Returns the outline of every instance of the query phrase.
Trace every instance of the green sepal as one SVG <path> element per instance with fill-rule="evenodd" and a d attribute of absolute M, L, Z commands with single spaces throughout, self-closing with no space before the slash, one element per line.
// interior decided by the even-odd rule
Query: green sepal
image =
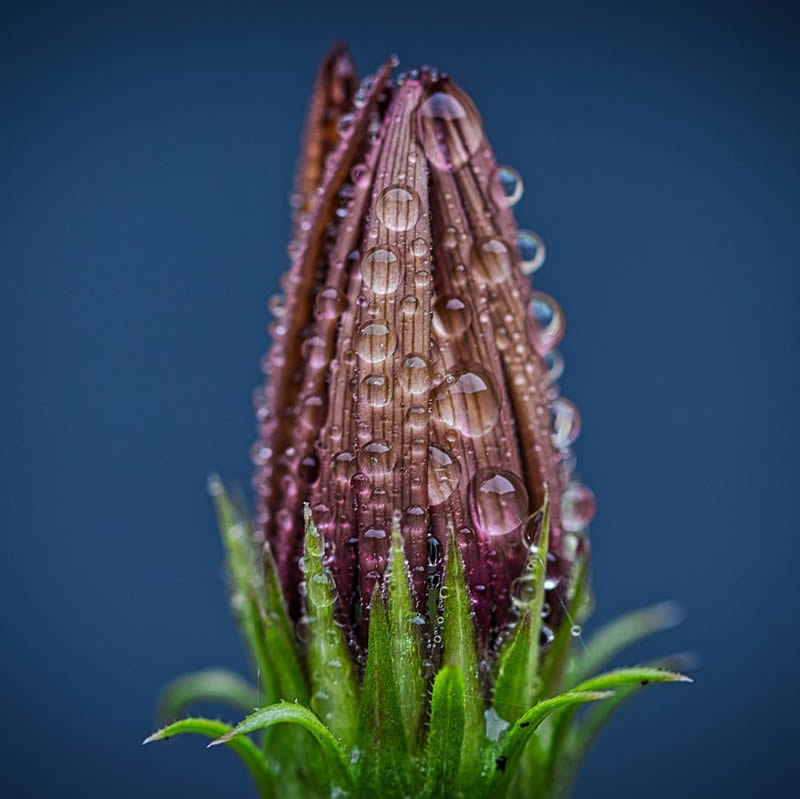
<path fill-rule="evenodd" d="M 426 752 L 426 774 L 424 796 L 428 799 L 444 799 L 450 794 L 459 770 L 466 712 L 464 679 L 459 666 L 445 666 L 436 676 L 433 688 Z"/>
<path fill-rule="evenodd" d="M 587 679 L 623 649 L 641 639 L 656 632 L 671 628 L 680 622 L 682 615 L 680 606 L 673 602 L 667 601 L 629 613 L 613 621 L 601 628 L 589 639 L 584 654 L 574 659 L 568 668 L 565 678 L 566 686 L 571 687 Z"/>
<path fill-rule="evenodd" d="M 541 671 L 541 696 L 546 697 L 557 695 L 560 690 L 569 661 L 569 655 L 574 638 L 572 628 L 572 622 L 580 618 L 582 608 L 584 608 L 589 578 L 589 559 L 587 554 L 576 566 L 573 573 L 574 577 L 571 581 L 572 587 L 566 610 L 565 618 L 558 627 L 553 642 L 549 647 Z"/>
<path fill-rule="evenodd" d="M 540 693 L 540 681 L 538 674 L 542 613 L 550 528 L 550 497 L 546 494 L 542 511 L 541 531 L 537 543 L 533 546 L 521 579 L 532 584 L 532 597 L 520 608 L 521 615 L 501 650 L 499 656 L 493 701 L 493 705 L 499 716 L 513 723 L 525 709 L 533 705 Z"/>
<path fill-rule="evenodd" d="M 261 796 L 266 797 L 273 795 L 273 776 L 264 755 L 250 738 L 236 738 L 224 741 L 236 752 L 250 772 Z M 228 724 L 218 721 L 201 718 L 187 718 L 175 722 L 157 731 L 144 740 L 144 745 L 159 740 L 166 740 L 173 736 L 181 734 L 196 734 L 209 738 L 216 739 L 231 733 L 232 727 Z"/>
<path fill-rule="evenodd" d="M 358 691 L 352 660 L 342 628 L 336 623 L 335 612 L 336 593 L 332 578 L 323 564 L 324 543 L 312 518 L 310 507 L 305 505 L 305 546 L 303 562 L 304 566 L 306 613 L 304 620 L 308 633 L 307 651 L 312 687 L 311 707 L 346 748 L 354 743 L 358 720 Z"/>
<path fill-rule="evenodd" d="M 218 477 L 212 477 L 209 482 L 210 492 L 215 503 L 232 584 L 234 613 L 240 626 L 264 687 L 264 702 L 268 703 L 280 698 L 308 703 L 308 688 L 295 644 L 286 608 L 269 548 L 265 545 L 263 555 L 256 552 L 253 533 L 249 524 L 230 499 Z"/>
<path fill-rule="evenodd" d="M 615 691 L 624 690 L 632 686 L 642 686 L 652 683 L 678 682 L 691 683 L 692 679 L 680 673 L 650 666 L 639 666 L 628 668 L 622 668 L 605 673 L 584 681 L 574 688 L 573 692 Z M 559 714 L 554 726 L 550 742 L 550 749 L 548 759 L 548 768 L 551 778 L 557 766 L 557 762 L 563 751 L 572 728 L 577 708 L 568 708 Z"/>
<path fill-rule="evenodd" d="M 496 758 L 494 771 L 490 779 L 490 787 L 487 795 L 494 798 L 504 795 L 514 775 L 525 747 L 539 726 L 548 716 L 557 711 L 577 707 L 584 703 L 603 700 L 613 695 L 609 691 L 574 691 L 541 701 L 518 718 L 507 734 Z"/>
<path fill-rule="evenodd" d="M 243 740 L 250 740 L 240 736 L 283 723 L 297 725 L 311 733 L 319 744 L 327 765 L 332 786 L 347 791 L 351 790 L 352 784 L 348 761 L 345 750 L 328 729 L 311 710 L 299 704 L 284 702 L 280 702 L 261 709 L 246 718 L 233 728 L 226 731 L 208 745 L 211 746 Z M 304 755 L 300 752 L 295 752 L 298 758 Z"/>
<path fill-rule="evenodd" d="M 388 607 L 390 634 L 390 642 L 395 679 L 398 687 L 398 700 L 409 747 L 412 752 L 418 748 L 420 724 L 426 701 L 426 689 L 423 673 L 419 623 L 423 619 L 415 611 L 399 521 L 395 518 L 392 525 L 392 538 L 388 576 Z"/>
<path fill-rule="evenodd" d="M 380 591 L 380 586 L 376 585 L 370 605 L 368 651 L 355 756 L 357 760 L 357 784 L 360 794 L 376 791 L 389 795 L 404 795 L 412 791 L 410 759 L 401 713 L 396 680 L 393 667 L 387 612 Z"/>
<path fill-rule="evenodd" d="M 444 665 L 455 666 L 460 670 L 463 677 L 466 698 L 464 728 L 458 781 L 461 786 L 472 786 L 479 777 L 481 766 L 481 752 L 485 739 L 484 702 L 482 689 L 479 678 L 475 631 L 470 609 L 470 599 L 461 555 L 455 536 L 454 528 L 450 525 L 446 572 L 443 590 L 439 592 L 444 604 L 443 627 Z"/>
<path fill-rule="evenodd" d="M 222 668 L 210 668 L 180 676 L 172 680 L 164 689 L 159 700 L 158 715 L 160 720 L 168 722 L 178 718 L 185 713 L 188 707 L 196 702 L 205 701 L 226 704 L 249 713 L 259 705 L 258 691 L 250 683 L 235 673 Z"/>

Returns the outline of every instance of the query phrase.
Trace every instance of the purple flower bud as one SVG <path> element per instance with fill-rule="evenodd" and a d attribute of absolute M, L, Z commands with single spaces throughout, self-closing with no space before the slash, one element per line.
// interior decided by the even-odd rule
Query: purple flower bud
<path fill-rule="evenodd" d="M 587 525 L 595 509 L 592 492 L 570 479 L 573 462 L 570 449 L 581 423 L 576 408 L 560 397 L 555 381 L 563 365 L 554 349 L 564 332 L 564 316 L 554 300 L 531 288 L 528 274 L 540 266 L 545 247 L 535 234 L 518 231 L 510 206 L 522 190 L 515 172 L 497 165 L 475 104 L 451 79 L 427 68 L 409 73 L 396 86 L 391 83 L 392 61 L 359 85 L 346 52 L 339 47 L 323 62 L 312 98 L 292 205 L 295 211 L 290 267 L 283 280 L 284 301 L 276 303 L 272 347 L 265 361 L 266 391 L 258 403 L 260 438 L 256 451 L 259 522 L 265 540 L 270 543 L 287 596 L 297 612 L 303 535 L 302 505 L 307 502 L 326 544 L 325 561 L 336 582 L 342 621 L 357 625 L 387 564 L 393 515 L 399 514 L 416 604 L 423 609 L 430 585 L 440 580 L 451 526 L 460 547 L 480 636 L 484 643 L 508 620 L 515 584 L 523 570 L 547 490 L 552 504 L 548 580 L 554 585 L 564 578 L 575 549 L 566 540 Z"/>

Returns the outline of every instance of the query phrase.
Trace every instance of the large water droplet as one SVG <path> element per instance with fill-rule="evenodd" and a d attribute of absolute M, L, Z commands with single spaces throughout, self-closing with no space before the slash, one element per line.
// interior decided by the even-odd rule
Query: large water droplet
<path fill-rule="evenodd" d="M 473 246 L 471 265 L 478 278 L 484 282 L 494 284 L 503 282 L 510 276 L 512 271 L 513 255 L 508 245 L 503 239 L 496 237 L 489 237 L 478 242 Z"/>
<path fill-rule="evenodd" d="M 402 277 L 401 262 L 395 252 L 390 247 L 377 247 L 368 251 L 361 262 L 361 273 L 365 284 L 374 292 L 381 295 L 393 293 L 397 288 Z"/>
<path fill-rule="evenodd" d="M 415 395 L 425 393 L 430 389 L 432 377 L 432 371 L 430 365 L 423 356 L 417 353 L 410 353 L 404 357 L 401 365 L 400 378 L 402 384 L 408 392 Z"/>
<path fill-rule="evenodd" d="M 428 420 L 428 413 L 427 409 L 421 406 L 412 406 L 407 409 L 405 420 L 408 427 L 412 432 L 419 432 L 427 428 Z"/>
<path fill-rule="evenodd" d="M 361 383 L 362 394 L 367 403 L 373 407 L 377 408 L 386 406 L 392 398 L 391 380 L 387 376 L 378 374 L 370 374 L 365 377 Z"/>
<path fill-rule="evenodd" d="M 544 242 L 540 236 L 532 231 L 524 230 L 519 230 L 517 239 L 521 261 L 520 265 L 521 271 L 525 274 L 531 274 L 535 272 L 543 265 L 546 254 L 546 250 Z"/>
<path fill-rule="evenodd" d="M 570 446 L 577 438 L 580 432 L 581 422 L 579 411 L 575 405 L 567 399 L 559 397 L 551 403 L 552 425 L 552 438 L 554 446 L 560 449 Z"/>
<path fill-rule="evenodd" d="M 470 325 L 472 320 L 472 311 L 468 301 L 456 296 L 442 296 L 436 302 L 434 306 L 433 326 L 439 334 L 448 337 L 454 337 L 462 335 Z"/>
<path fill-rule="evenodd" d="M 395 231 L 404 231 L 413 228 L 419 216 L 421 204 L 419 196 L 413 189 L 398 185 L 394 185 L 383 190 L 378 198 L 376 206 L 376 212 L 379 218 L 388 229 Z"/>
<path fill-rule="evenodd" d="M 339 317 L 347 309 L 347 299 L 339 290 L 334 287 L 324 287 L 317 295 L 315 302 L 315 313 L 318 319 L 334 319 Z"/>
<path fill-rule="evenodd" d="M 539 355 L 545 355 L 558 345 L 563 337 L 565 330 L 565 320 L 563 312 L 557 302 L 550 296 L 542 292 L 533 292 L 529 307 L 529 312 L 531 319 L 535 326 L 534 344 Z"/>
<path fill-rule="evenodd" d="M 495 203 L 499 206 L 511 207 L 515 205 L 523 195 L 524 188 L 522 179 L 518 172 L 511 167 L 502 165 L 497 167 L 495 174 L 496 181 L 492 187 L 492 193 Z"/>
<path fill-rule="evenodd" d="M 475 523 L 489 535 L 505 535 L 518 529 L 528 515 L 528 496 L 526 488 L 518 476 L 508 471 L 492 468 L 487 468 L 478 471 L 473 479 L 471 489 L 471 509 Z"/>
<path fill-rule="evenodd" d="M 427 239 L 419 237 L 412 241 L 411 246 L 412 254 L 416 257 L 423 257 L 429 252 L 430 245 Z"/>
<path fill-rule="evenodd" d="M 436 506 L 446 501 L 458 486 L 461 474 L 461 467 L 450 451 L 438 444 L 432 442 L 428 448 L 428 501 L 431 506 Z"/>
<path fill-rule="evenodd" d="M 347 451 L 341 451 L 334 455 L 332 461 L 332 471 L 335 479 L 342 483 L 349 483 L 356 471 L 356 459 L 354 453 Z"/>
<path fill-rule="evenodd" d="M 465 437 L 476 438 L 483 436 L 494 427 L 499 417 L 500 405 L 493 378 L 482 367 L 472 366 L 448 374 L 433 395 L 432 410 L 434 416 L 446 424 L 459 430 Z"/>
<path fill-rule="evenodd" d="M 476 153 L 483 139 L 482 121 L 478 112 L 472 101 L 463 91 L 448 80 L 442 80 L 428 88 L 417 113 L 418 135 L 425 151 L 426 157 L 433 167 L 442 170 L 458 170 Z"/>
<path fill-rule="evenodd" d="M 393 354 L 396 348 L 396 336 L 386 320 L 380 319 L 373 319 L 359 327 L 357 342 L 357 350 L 360 357 L 367 362 L 376 363 L 384 360 Z"/>
<path fill-rule="evenodd" d="M 568 532 L 580 532 L 588 526 L 594 516 L 596 509 L 596 502 L 593 492 L 583 484 L 576 482 L 572 482 L 567 485 L 561 498 L 561 520 L 563 528 Z"/>
<path fill-rule="evenodd" d="M 370 478 L 380 477 L 391 471 L 395 464 L 395 456 L 391 443 L 385 440 L 372 440 L 358 450 L 358 466 Z"/>

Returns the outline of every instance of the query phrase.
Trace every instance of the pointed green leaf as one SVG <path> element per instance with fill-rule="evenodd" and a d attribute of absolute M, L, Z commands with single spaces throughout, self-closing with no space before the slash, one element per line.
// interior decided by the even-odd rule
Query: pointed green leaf
<path fill-rule="evenodd" d="M 422 658 L 418 622 L 423 620 L 414 610 L 411 587 L 400 529 L 399 520 L 395 518 L 392 525 L 392 540 L 388 580 L 388 604 L 392 657 L 401 713 L 410 749 L 416 751 L 421 717 L 425 707 L 426 689 L 422 671 Z"/>
<path fill-rule="evenodd" d="M 358 771 L 357 781 L 361 794 L 370 790 L 403 793 L 410 790 L 411 774 L 409 754 L 401 714 L 396 680 L 394 674 L 386 608 L 380 594 L 380 587 L 376 586 L 370 606 L 368 653 L 363 688 L 357 743 Z"/>
<path fill-rule="evenodd" d="M 572 580 L 571 596 L 568 600 L 565 621 L 559 625 L 554 639 L 547 651 L 541 674 L 541 696 L 547 697 L 556 695 L 560 689 L 568 663 L 571 645 L 575 639 L 572 631 L 573 621 L 579 619 L 585 601 L 589 578 L 589 559 L 587 555 L 576 566 Z"/>
<path fill-rule="evenodd" d="M 256 550 L 253 533 L 248 523 L 232 503 L 219 478 L 213 476 L 209 482 L 210 491 L 216 507 L 232 583 L 234 611 L 259 672 L 259 677 L 264 687 L 264 702 L 271 702 L 279 698 L 308 702 L 308 690 L 269 548 L 265 546 L 263 558 Z"/>
<path fill-rule="evenodd" d="M 492 775 L 489 796 L 502 796 L 513 777 L 523 751 L 538 727 L 551 713 L 568 708 L 576 708 L 584 703 L 602 700 L 612 696 L 610 692 L 595 691 L 579 692 L 567 693 L 539 702 L 520 717 L 510 729 L 504 741 L 496 760 L 494 774 Z"/>
<path fill-rule="evenodd" d="M 324 543 L 312 519 L 310 507 L 305 505 L 305 545 L 304 558 L 305 580 L 308 641 L 308 655 L 312 686 L 312 708 L 346 747 L 351 746 L 355 738 L 358 720 L 358 696 L 353 664 L 343 632 L 335 618 L 335 590 L 332 579 L 322 562 Z"/>
<path fill-rule="evenodd" d="M 250 772 L 258 788 L 260 794 L 265 797 L 272 795 L 272 775 L 263 754 L 250 738 L 236 738 L 226 742 L 237 754 L 242 760 Z M 196 734 L 209 738 L 216 739 L 231 732 L 231 726 L 222 722 L 201 718 L 187 718 L 175 722 L 159 730 L 144 740 L 144 745 L 159 740 L 166 740 L 173 736 L 181 734 Z"/>
<path fill-rule="evenodd" d="M 205 701 L 227 704 L 247 712 L 251 711 L 258 706 L 259 700 L 256 689 L 239 675 L 225 669 L 211 668 L 181 676 L 171 681 L 162 692 L 159 703 L 159 718 L 165 721 L 176 719 L 183 714 L 190 705 L 196 702 Z"/>
<path fill-rule="evenodd" d="M 663 602 L 625 615 L 598 630 L 587 642 L 585 653 L 574 661 L 567 670 L 566 683 L 569 688 L 588 678 L 626 647 L 653 633 L 671 628 L 681 621 L 682 613 L 680 606 L 673 602 Z"/>
<path fill-rule="evenodd" d="M 228 730 L 208 746 L 212 746 L 246 739 L 239 736 L 282 723 L 298 725 L 312 734 L 319 744 L 325 758 L 333 785 L 348 790 L 352 782 L 345 750 L 313 712 L 299 704 L 280 702 L 259 710 L 249 716 L 233 728 Z M 301 756 L 299 752 L 295 755 Z"/>
<path fill-rule="evenodd" d="M 625 689 L 632 685 L 642 686 L 651 683 L 680 682 L 692 682 L 691 678 L 679 673 L 650 666 L 640 666 L 614 670 L 594 677 L 581 683 L 572 690 L 577 692 L 596 691 L 617 691 Z M 563 749 L 572 726 L 577 708 L 569 708 L 560 713 L 554 727 L 550 743 L 549 764 L 548 768 L 552 774 Z"/>
<path fill-rule="evenodd" d="M 444 799 L 451 794 L 459 769 L 464 730 L 465 714 L 465 691 L 463 675 L 457 666 L 445 666 L 437 675 L 434 683 L 426 753 L 426 778 L 424 795 L 430 799 Z"/>
<path fill-rule="evenodd" d="M 546 494 L 542 514 L 542 523 L 538 542 L 532 548 L 522 579 L 529 582 L 533 593 L 521 609 L 521 616 L 500 653 L 493 701 L 493 705 L 500 716 L 509 721 L 514 722 L 524 710 L 534 704 L 539 693 L 540 682 L 538 674 L 542 608 L 544 604 L 544 588 L 550 527 L 550 511 L 549 496 Z"/>
<path fill-rule="evenodd" d="M 444 616 L 443 628 L 444 664 L 459 667 L 464 680 L 466 701 L 464 731 L 459 773 L 459 780 L 462 785 L 473 785 L 480 772 L 481 752 L 485 736 L 484 710 L 485 704 L 479 679 L 475 632 L 470 610 L 470 601 L 461 554 L 455 538 L 455 530 L 450 525 L 446 573 L 443 592 Z"/>

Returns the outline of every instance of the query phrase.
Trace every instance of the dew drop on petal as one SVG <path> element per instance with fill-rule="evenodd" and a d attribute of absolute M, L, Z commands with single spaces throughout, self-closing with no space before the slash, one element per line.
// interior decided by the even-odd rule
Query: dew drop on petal
<path fill-rule="evenodd" d="M 362 395 L 370 406 L 377 408 L 386 406 L 391 400 L 392 392 L 391 381 L 387 376 L 379 374 L 368 374 L 361 382 Z"/>
<path fill-rule="evenodd" d="M 400 379 L 403 386 L 410 393 L 415 395 L 427 392 L 430 388 L 432 380 L 432 371 L 430 365 L 424 357 L 417 353 L 410 353 L 404 357 L 401 364 Z"/>
<path fill-rule="evenodd" d="M 391 471 L 395 464 L 395 455 L 391 443 L 385 440 L 372 440 L 360 448 L 358 454 L 358 465 L 361 471 L 371 478 L 380 477 Z"/>
<path fill-rule="evenodd" d="M 428 500 L 431 506 L 436 506 L 446 501 L 458 486 L 461 474 L 461 468 L 458 462 L 449 450 L 437 443 L 431 443 L 428 448 Z"/>
<path fill-rule="evenodd" d="M 486 283 L 495 284 L 500 283 L 508 279 L 512 272 L 513 255 L 509 246 L 501 237 L 488 237 L 476 243 L 473 247 L 471 265 L 478 278 Z"/>
<path fill-rule="evenodd" d="M 534 341 L 537 352 L 541 355 L 545 355 L 558 345 L 563 337 L 565 330 L 565 318 L 559 305 L 554 299 L 545 293 L 536 291 L 532 293 L 529 308 L 529 315 L 534 325 Z"/>
<path fill-rule="evenodd" d="M 493 185 L 493 197 L 497 206 L 513 207 L 521 198 L 524 190 L 523 181 L 517 170 L 511 167 L 501 165 L 497 167 L 495 174 L 496 181 Z"/>
<path fill-rule="evenodd" d="M 527 491 L 521 479 L 510 471 L 492 468 L 478 470 L 472 481 L 470 494 L 472 515 L 476 525 L 490 536 L 505 535 L 519 529 L 528 514 L 529 501 Z"/>
<path fill-rule="evenodd" d="M 593 492 L 583 484 L 576 482 L 571 482 L 566 487 L 561 498 L 561 522 L 564 529 L 568 532 L 580 532 L 588 526 L 594 516 L 596 508 L 596 502 Z"/>
<path fill-rule="evenodd" d="M 379 218 L 388 229 L 395 231 L 404 231 L 413 228 L 419 217 L 421 202 L 418 194 L 412 189 L 399 185 L 393 185 L 383 190 L 378 198 L 376 205 L 376 212 Z"/>
<path fill-rule="evenodd" d="M 382 295 L 393 293 L 397 288 L 401 279 L 401 261 L 391 248 L 385 247 L 376 247 L 367 252 L 361 262 L 361 272 L 364 283 L 375 293 Z"/>
<path fill-rule="evenodd" d="M 520 265 L 521 271 L 525 274 L 531 274 L 537 271 L 543 264 L 545 260 L 546 252 L 545 244 L 540 236 L 532 231 L 524 230 L 519 230 L 517 240 L 520 253 Z"/>
<path fill-rule="evenodd" d="M 472 321 L 472 311 L 468 301 L 456 296 L 441 296 L 434 304 L 433 326 L 440 335 L 447 337 L 456 337 L 462 335 L 469 327 Z"/>
<path fill-rule="evenodd" d="M 361 326 L 358 331 L 356 347 L 359 356 L 365 361 L 372 363 L 380 362 L 391 356 L 395 351 L 397 343 L 396 336 L 386 320 L 380 319 L 372 319 Z"/>
<path fill-rule="evenodd" d="M 494 380 L 485 370 L 477 366 L 473 366 L 449 373 L 433 394 L 432 411 L 435 418 L 456 429 L 469 438 L 477 438 L 483 436 L 495 426 L 500 414 L 500 405 Z"/>
<path fill-rule="evenodd" d="M 552 425 L 552 438 L 554 446 L 559 449 L 570 446 L 578 437 L 581 425 L 580 413 L 575 405 L 570 401 L 559 396 L 551 405 Z"/>

